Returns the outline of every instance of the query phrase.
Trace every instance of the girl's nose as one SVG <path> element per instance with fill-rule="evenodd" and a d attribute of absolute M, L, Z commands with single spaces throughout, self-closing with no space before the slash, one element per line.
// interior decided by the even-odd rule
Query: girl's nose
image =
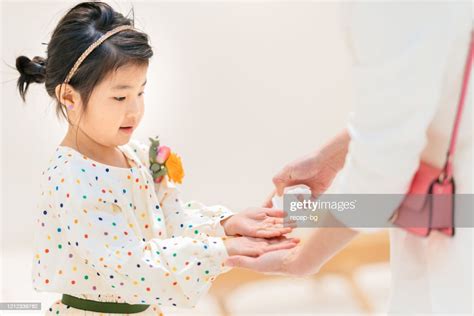
<path fill-rule="evenodd" d="M 141 108 L 141 101 L 138 99 L 136 99 L 130 103 L 129 106 L 129 112 L 138 114 L 140 112 Z"/>

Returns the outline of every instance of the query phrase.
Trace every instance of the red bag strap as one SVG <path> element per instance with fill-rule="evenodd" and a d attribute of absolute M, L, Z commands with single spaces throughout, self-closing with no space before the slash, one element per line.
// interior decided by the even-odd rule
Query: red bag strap
<path fill-rule="evenodd" d="M 460 96 L 459 100 L 453 128 L 452 130 L 450 142 L 447 154 L 447 157 L 443 171 L 440 177 L 440 181 L 450 181 L 452 178 L 453 169 L 452 171 L 452 160 L 456 147 L 456 142 L 458 133 L 459 125 L 462 113 L 464 107 L 464 103 L 467 91 L 469 78 L 473 59 L 474 55 L 474 30 L 471 30 L 471 37 L 469 51 L 467 55 L 464 72 L 463 78 L 463 82 Z"/>

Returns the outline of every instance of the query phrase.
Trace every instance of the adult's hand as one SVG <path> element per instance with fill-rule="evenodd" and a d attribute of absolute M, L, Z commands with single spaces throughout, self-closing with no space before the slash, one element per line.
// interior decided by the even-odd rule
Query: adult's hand
<path fill-rule="evenodd" d="M 229 256 L 224 264 L 227 266 L 244 268 L 268 274 L 286 275 L 290 275 L 303 277 L 317 273 L 324 264 L 333 256 L 347 245 L 358 233 L 350 228 L 344 227 L 319 228 L 315 229 L 306 241 L 292 247 L 264 253 L 257 257 L 252 257 L 240 255 Z"/>
<path fill-rule="evenodd" d="M 261 255 L 267 252 L 276 251 L 283 249 L 288 249 L 293 248 L 300 242 L 299 238 L 287 238 L 284 236 L 272 238 L 258 238 L 242 236 L 243 237 L 238 237 L 228 238 L 223 241 L 229 256 L 256 257 Z"/>
<path fill-rule="evenodd" d="M 276 275 L 287 275 L 303 277 L 316 273 L 318 270 L 318 266 L 303 260 L 304 254 L 301 253 L 302 249 L 301 245 L 294 248 L 278 250 L 264 253 L 258 257 L 240 256 L 231 256 L 225 261 L 225 265 L 231 267 L 237 267 L 251 270 L 267 274 Z"/>
<path fill-rule="evenodd" d="M 272 193 L 266 200 L 263 207 L 272 207 L 271 198 L 276 194 L 281 196 L 284 192 L 285 187 L 303 184 L 309 187 L 314 198 L 323 193 L 328 189 L 339 170 L 343 167 L 348 150 L 350 139 L 348 132 L 344 130 L 319 150 L 309 154 L 288 164 L 272 178 L 276 189 Z"/>

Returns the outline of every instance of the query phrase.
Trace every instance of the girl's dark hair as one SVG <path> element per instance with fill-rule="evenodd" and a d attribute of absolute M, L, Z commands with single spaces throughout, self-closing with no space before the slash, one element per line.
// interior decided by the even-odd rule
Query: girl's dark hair
<path fill-rule="evenodd" d="M 94 42 L 107 32 L 116 27 L 123 25 L 134 25 L 134 16 L 130 19 L 117 12 L 105 2 L 93 1 L 79 3 L 67 12 L 65 16 L 60 20 L 53 33 L 47 47 L 47 58 L 36 56 L 31 60 L 25 56 L 19 56 L 16 60 L 16 67 L 20 74 L 17 84 L 20 95 L 24 102 L 28 87 L 31 82 L 44 83 L 48 94 L 56 99 L 56 114 L 58 118 L 63 117 L 70 123 L 64 108 L 56 96 L 55 90 L 56 86 L 64 82 L 68 73 L 82 53 Z M 99 84 L 109 73 L 126 64 L 148 65 L 149 60 L 153 55 L 152 49 L 148 42 L 148 34 L 135 30 L 123 30 L 108 38 L 93 50 L 81 64 L 71 79 L 69 83 L 80 94 L 84 112 L 86 112 L 88 102 L 95 85 Z"/>

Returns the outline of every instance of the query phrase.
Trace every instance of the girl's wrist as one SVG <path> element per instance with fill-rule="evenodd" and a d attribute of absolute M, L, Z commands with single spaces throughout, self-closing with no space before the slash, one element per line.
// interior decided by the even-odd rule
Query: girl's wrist
<path fill-rule="evenodd" d="M 232 230 L 232 224 L 234 215 L 232 215 L 228 217 L 221 221 L 220 222 L 220 223 L 224 230 L 225 234 L 225 235 L 229 236 L 233 236 L 234 234 Z"/>
<path fill-rule="evenodd" d="M 232 237 L 223 237 L 222 240 L 227 252 L 228 256 L 232 256 L 237 254 L 235 250 L 234 243 L 232 239 L 234 238 Z"/>

